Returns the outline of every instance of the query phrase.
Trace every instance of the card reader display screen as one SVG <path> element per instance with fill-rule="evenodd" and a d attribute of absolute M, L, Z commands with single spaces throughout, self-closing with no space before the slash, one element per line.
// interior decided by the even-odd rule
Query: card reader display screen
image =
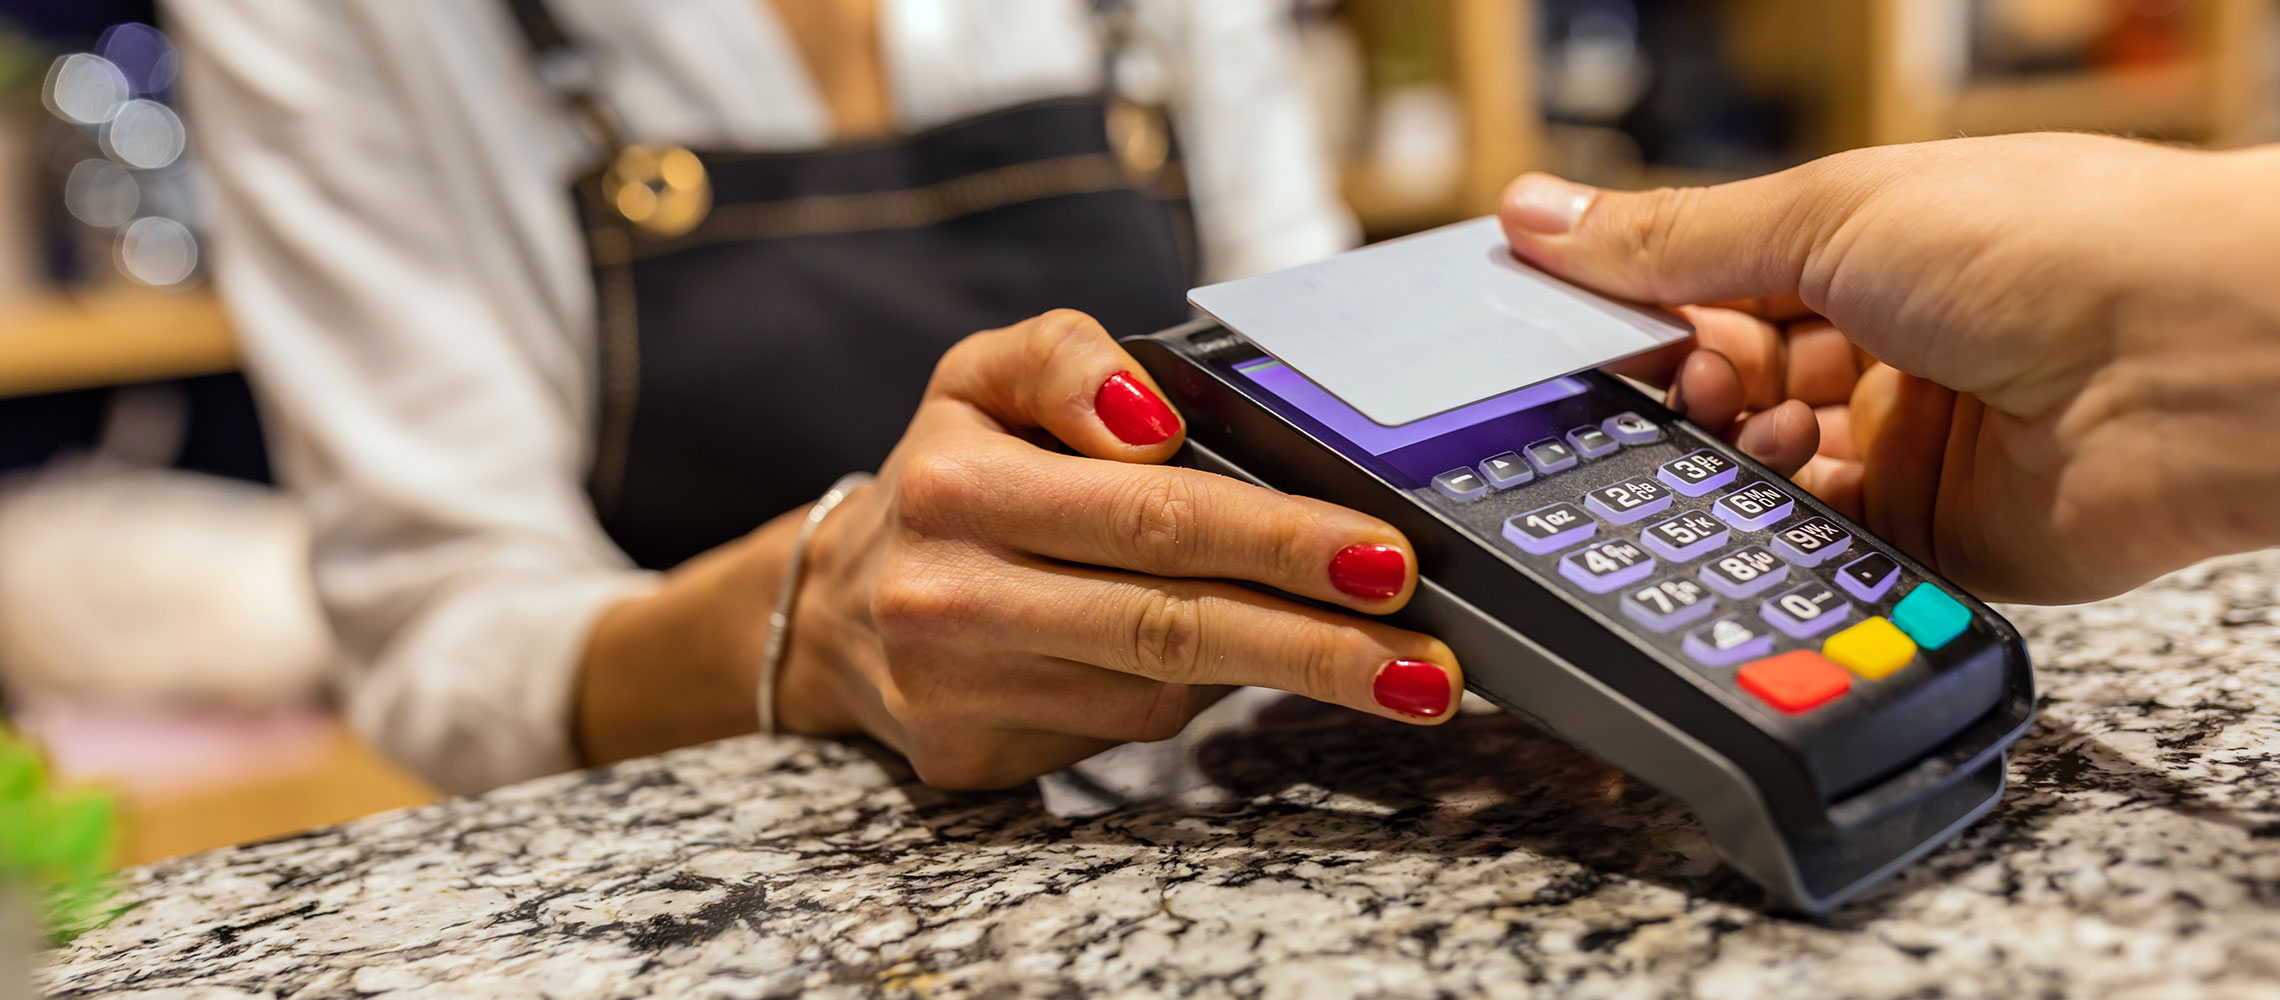
<path fill-rule="evenodd" d="M 1447 468 L 1464 466 L 1493 453 L 1515 450 L 1532 441 L 1556 435 L 1565 429 L 1541 412 L 1549 404 L 1583 395 L 1589 389 L 1579 378 L 1561 377 L 1406 424 L 1391 426 L 1377 424 L 1283 363 L 1270 357 L 1237 363 L 1233 369 L 1262 391 L 1315 421 L 1350 446 L 1349 450 L 1373 457 L 1401 472 L 1414 488 Z"/>

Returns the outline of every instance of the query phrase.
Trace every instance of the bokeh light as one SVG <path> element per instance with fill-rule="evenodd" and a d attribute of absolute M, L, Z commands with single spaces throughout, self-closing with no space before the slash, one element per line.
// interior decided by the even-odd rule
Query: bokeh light
<path fill-rule="evenodd" d="M 87 225 L 104 229 L 112 229 L 126 224 L 133 218 L 142 201 L 140 187 L 129 170 L 108 160 L 89 158 L 75 164 L 67 177 L 64 192 L 64 205 L 71 215 Z"/>
<path fill-rule="evenodd" d="M 101 138 L 104 151 L 114 159 L 130 167 L 148 170 L 167 166 L 181 156 L 188 138 L 183 123 L 173 110 L 158 102 L 146 99 L 135 99 L 125 103 L 104 127 Z"/>
<path fill-rule="evenodd" d="M 98 39 L 94 51 L 115 65 L 122 72 L 134 96 L 147 96 L 163 92 L 173 84 L 178 69 L 174 48 L 164 34 L 149 25 L 129 22 L 108 27 Z"/>
<path fill-rule="evenodd" d="M 120 234 L 118 245 L 118 265 L 122 271 L 135 280 L 151 286 L 171 286 L 184 281 L 195 271 L 199 253 L 196 238 L 179 222 L 165 217 L 145 217 L 134 221 Z"/>
<path fill-rule="evenodd" d="M 124 73 L 106 58 L 89 53 L 75 53 L 60 57 L 51 64 L 43 89 L 43 103 L 54 115 L 78 124 L 93 125 L 107 122 L 118 113 L 131 95 L 130 85 Z"/>

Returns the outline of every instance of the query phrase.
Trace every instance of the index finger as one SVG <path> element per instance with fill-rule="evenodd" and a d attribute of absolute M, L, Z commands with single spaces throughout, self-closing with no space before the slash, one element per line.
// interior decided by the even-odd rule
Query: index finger
<path fill-rule="evenodd" d="M 930 398 L 948 398 L 1002 429 L 1042 429 L 1081 454 L 1095 458 L 1156 464 L 1170 457 L 1182 440 L 1185 426 L 1153 380 L 1089 315 L 1072 310 L 1056 310 L 1014 325 L 969 336 L 944 355 L 926 392 Z"/>

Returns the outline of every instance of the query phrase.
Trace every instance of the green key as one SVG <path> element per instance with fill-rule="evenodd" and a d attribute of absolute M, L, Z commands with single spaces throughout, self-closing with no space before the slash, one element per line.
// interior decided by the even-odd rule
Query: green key
<path fill-rule="evenodd" d="M 1954 598 L 1932 584 L 1926 583 L 1915 587 L 1895 606 L 1891 614 L 1892 621 L 1922 648 L 1932 650 L 1942 647 L 1964 632 L 1971 620 L 1971 611 Z"/>

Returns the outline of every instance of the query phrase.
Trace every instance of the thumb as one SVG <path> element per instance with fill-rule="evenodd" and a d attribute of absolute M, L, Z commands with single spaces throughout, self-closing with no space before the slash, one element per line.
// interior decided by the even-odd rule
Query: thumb
<path fill-rule="evenodd" d="M 1691 304 L 1797 293 L 1809 262 L 1850 210 L 1850 199 L 1817 163 L 1788 171 L 1716 186 L 1625 192 L 1588 187 L 1545 174 L 1526 174 L 1509 185 L 1500 200 L 1499 217 L 1510 245 L 1520 258 L 1555 275 L 1619 298 L 1658 304 Z"/>

